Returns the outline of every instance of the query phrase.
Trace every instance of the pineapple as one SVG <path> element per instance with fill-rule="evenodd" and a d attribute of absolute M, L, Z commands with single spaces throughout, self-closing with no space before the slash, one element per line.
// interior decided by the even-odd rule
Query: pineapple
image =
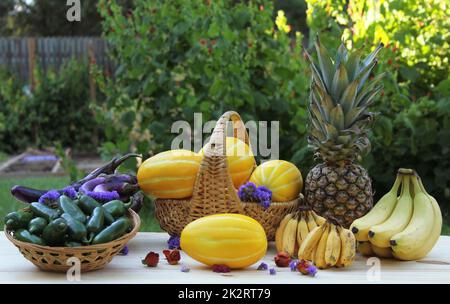
<path fill-rule="evenodd" d="M 343 43 L 338 49 L 336 57 L 332 59 L 317 37 L 315 44 L 318 60 L 317 64 L 306 51 L 305 55 L 311 64 L 312 76 L 309 109 L 310 118 L 308 144 L 314 149 L 315 157 L 323 162 L 314 167 L 306 177 L 305 186 L 305 194 L 306 202 L 313 208 L 315 212 L 325 217 L 334 218 L 343 226 L 348 227 L 356 219 L 364 215 L 372 208 L 373 202 L 371 180 L 366 170 L 357 163 L 363 153 L 367 153 L 370 149 L 370 144 L 367 135 L 374 117 L 374 113 L 369 112 L 368 108 L 382 88 L 381 81 L 383 74 L 368 78 L 377 62 L 377 54 L 384 45 L 381 44 L 369 55 L 364 60 L 360 60 L 362 51 L 361 49 L 349 53 Z"/>

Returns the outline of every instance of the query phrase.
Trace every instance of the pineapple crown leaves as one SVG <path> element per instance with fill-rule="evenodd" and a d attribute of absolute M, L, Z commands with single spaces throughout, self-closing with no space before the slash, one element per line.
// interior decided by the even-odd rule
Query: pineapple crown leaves
<path fill-rule="evenodd" d="M 343 42 L 339 47 L 335 58 L 331 57 L 327 50 L 320 42 L 318 36 L 314 45 L 317 55 L 317 63 L 305 49 L 305 56 L 310 63 L 312 74 L 310 100 L 309 105 L 310 135 L 308 139 L 309 144 L 324 161 L 336 162 L 340 161 L 353 160 L 359 156 L 370 151 L 370 143 L 366 135 L 376 114 L 367 110 L 373 103 L 375 98 L 382 89 L 382 80 L 384 73 L 378 74 L 370 79 L 370 75 L 377 63 L 377 55 L 384 45 L 380 43 L 375 50 L 362 60 L 362 48 L 349 53 Z"/>

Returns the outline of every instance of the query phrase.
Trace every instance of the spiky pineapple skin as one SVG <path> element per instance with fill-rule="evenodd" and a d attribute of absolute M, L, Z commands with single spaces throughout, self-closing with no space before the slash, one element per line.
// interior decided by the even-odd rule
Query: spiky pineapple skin
<path fill-rule="evenodd" d="M 305 181 L 305 197 L 307 204 L 311 206 L 315 212 L 327 218 L 333 217 L 343 226 L 348 228 L 354 220 L 366 214 L 373 207 L 373 200 L 371 180 L 366 170 L 358 164 L 353 162 L 349 162 L 342 164 L 331 164 L 321 163 L 314 167 L 308 174 Z"/>

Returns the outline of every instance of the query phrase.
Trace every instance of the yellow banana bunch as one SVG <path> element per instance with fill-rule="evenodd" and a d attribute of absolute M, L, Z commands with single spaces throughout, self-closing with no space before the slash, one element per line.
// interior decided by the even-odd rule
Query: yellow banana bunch
<path fill-rule="evenodd" d="M 308 235 L 310 231 L 318 227 L 324 223 L 325 219 L 311 210 L 304 209 L 288 214 L 284 217 L 276 231 L 275 237 L 275 241 L 277 252 L 285 252 L 293 257 L 297 256 L 298 251 L 301 245 Z"/>
<path fill-rule="evenodd" d="M 369 256 L 374 255 L 385 258 L 393 257 L 403 260 L 416 260 L 425 257 L 435 245 L 440 236 L 442 225 L 442 216 L 440 208 L 435 198 L 428 194 L 423 185 L 420 178 L 414 170 L 408 169 L 399 169 L 396 181 L 390 192 L 383 197 L 367 215 L 353 222 L 351 228 L 358 241 L 358 250 L 361 254 Z M 397 199 L 397 193 L 400 185 L 399 180 L 401 178 L 402 192 Z"/>
<path fill-rule="evenodd" d="M 348 229 L 346 229 L 329 221 L 325 221 L 324 224 L 318 226 L 311 230 L 301 244 L 298 253 L 298 258 L 312 261 L 319 268 L 323 269 L 335 266 L 340 267 L 348 266 L 353 262 L 356 251 L 356 240 L 354 234 Z"/>

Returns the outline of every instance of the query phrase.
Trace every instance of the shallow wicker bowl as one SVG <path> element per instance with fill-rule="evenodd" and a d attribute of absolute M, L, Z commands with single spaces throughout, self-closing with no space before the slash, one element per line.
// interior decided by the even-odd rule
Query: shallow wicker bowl
<path fill-rule="evenodd" d="M 132 231 L 111 242 L 102 244 L 78 247 L 56 247 L 42 246 L 20 241 L 14 238 L 11 230 L 4 229 L 7 238 L 18 248 L 22 255 L 40 269 L 45 271 L 60 272 L 65 272 L 74 265 L 70 258 L 74 257 L 79 259 L 81 264 L 81 272 L 85 272 L 97 270 L 106 266 L 113 258 L 136 234 L 139 230 L 140 226 L 140 219 L 138 214 L 129 208 L 128 217 L 132 220 L 133 226 Z"/>

